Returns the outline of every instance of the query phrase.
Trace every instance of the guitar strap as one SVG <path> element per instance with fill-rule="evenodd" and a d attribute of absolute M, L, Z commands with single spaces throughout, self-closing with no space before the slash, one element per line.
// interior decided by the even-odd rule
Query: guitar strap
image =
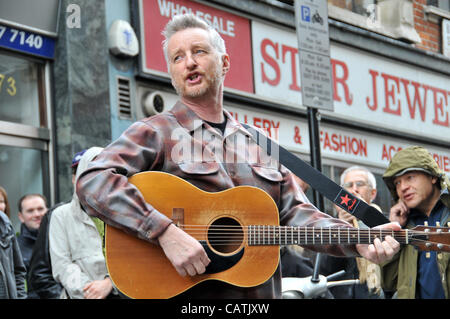
<path fill-rule="evenodd" d="M 373 207 L 348 192 L 340 186 L 304 161 L 290 152 L 268 137 L 246 124 L 241 123 L 252 135 L 259 146 L 266 151 L 268 155 L 273 157 L 278 156 L 278 161 L 300 178 L 310 185 L 314 189 L 333 202 L 333 204 L 337 205 L 364 222 L 367 226 L 372 227 L 390 222 L 383 214 Z"/>

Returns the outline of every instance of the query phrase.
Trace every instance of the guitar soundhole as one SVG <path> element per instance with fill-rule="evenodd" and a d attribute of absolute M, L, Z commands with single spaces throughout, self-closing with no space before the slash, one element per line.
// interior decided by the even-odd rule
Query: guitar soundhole
<path fill-rule="evenodd" d="M 218 252 L 226 254 L 231 253 L 235 251 L 240 248 L 242 243 L 244 240 L 244 234 L 242 226 L 238 223 L 235 219 L 227 217 L 223 217 L 214 221 L 210 226 L 208 230 L 208 241 L 211 247 Z"/>

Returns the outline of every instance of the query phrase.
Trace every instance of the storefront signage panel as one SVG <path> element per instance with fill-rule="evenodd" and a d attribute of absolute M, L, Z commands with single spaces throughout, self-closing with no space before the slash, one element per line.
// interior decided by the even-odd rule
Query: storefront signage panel
<path fill-rule="evenodd" d="M 384 127 L 394 131 L 406 132 L 420 136 L 426 136 L 442 140 L 450 136 L 450 79 L 433 72 L 338 44 L 331 43 L 331 60 L 333 84 L 334 113 L 328 114 L 353 122 L 366 123 L 379 127 Z M 255 77 L 255 92 L 257 96 L 283 104 L 302 106 L 300 75 L 299 71 L 297 41 L 295 32 L 252 21 L 252 37 Z"/>
<path fill-rule="evenodd" d="M 323 157 L 332 159 L 384 168 L 388 166 L 390 160 L 394 154 L 400 150 L 409 146 L 415 145 L 396 138 L 388 138 L 382 137 L 372 134 L 364 133 L 352 130 L 348 130 L 328 125 L 321 125 L 320 133 L 321 153 Z M 296 119 L 278 114 L 266 112 L 256 112 L 252 110 L 234 107 L 225 106 L 236 120 L 263 129 L 268 136 L 272 138 L 291 151 L 308 154 L 310 149 L 308 124 L 305 119 Z M 431 147 L 427 145 L 421 145 L 429 150 L 441 169 L 450 176 L 450 151 L 447 149 Z"/>
<path fill-rule="evenodd" d="M 167 76 L 167 67 L 162 48 L 163 37 L 161 33 L 167 22 L 176 14 L 192 13 L 202 18 L 215 28 L 223 38 L 225 40 L 227 51 L 231 58 L 231 68 L 226 77 L 224 84 L 226 88 L 241 91 L 248 93 L 254 93 L 251 48 L 250 23 L 248 19 L 211 7 L 191 1 L 183 0 L 139 0 L 140 24 L 141 31 L 140 40 L 143 50 L 141 57 L 142 72 L 146 73 Z"/>
<path fill-rule="evenodd" d="M 0 0 L 0 22 L 1 22 L 15 28 L 23 29 L 52 37 L 57 37 L 58 27 L 58 19 L 62 0 L 13 0 Z"/>
<path fill-rule="evenodd" d="M 47 36 L 27 31 L 17 29 L 4 25 L 0 25 L 0 46 L 9 49 L 41 57 L 52 59 L 54 58 L 55 44 L 55 39 L 51 38 Z"/>

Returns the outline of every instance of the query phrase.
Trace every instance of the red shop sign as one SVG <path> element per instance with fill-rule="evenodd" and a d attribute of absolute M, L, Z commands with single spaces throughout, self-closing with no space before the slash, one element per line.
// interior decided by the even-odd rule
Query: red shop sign
<path fill-rule="evenodd" d="M 202 18 L 215 28 L 221 35 L 225 41 L 227 52 L 230 56 L 231 66 L 229 71 L 225 79 L 225 87 L 254 94 L 252 59 L 251 50 L 251 41 L 250 22 L 248 19 L 211 7 L 187 0 L 140 0 L 139 6 L 141 23 L 140 24 L 142 52 L 142 68 L 144 73 L 162 74 L 167 76 L 167 67 L 162 48 L 163 37 L 161 33 L 167 22 L 176 14 L 192 13 Z"/>

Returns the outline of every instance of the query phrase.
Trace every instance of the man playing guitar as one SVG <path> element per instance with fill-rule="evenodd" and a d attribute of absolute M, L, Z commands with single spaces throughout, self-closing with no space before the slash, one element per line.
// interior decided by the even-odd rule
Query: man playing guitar
<path fill-rule="evenodd" d="M 348 229 L 351 225 L 319 211 L 311 204 L 296 182 L 293 174 L 275 159 L 263 155 L 257 143 L 245 137 L 251 135 L 223 107 L 223 84 L 225 76 L 230 67 L 230 59 L 226 52 L 224 41 L 216 31 L 202 20 L 192 15 L 177 15 L 168 24 L 163 33 L 165 37 L 164 50 L 172 83 L 181 98 L 170 111 L 136 122 L 102 152 L 77 181 L 77 191 L 80 201 L 89 215 L 98 217 L 108 224 L 162 248 L 165 255 L 180 276 L 193 277 L 202 275 L 211 261 L 202 245 L 169 218 L 144 200 L 143 196 L 127 179 L 140 172 L 151 171 L 161 171 L 175 175 L 204 191 L 219 192 L 241 185 L 254 186 L 268 193 L 278 207 L 280 225 L 307 226 Z M 279 267 L 265 283 L 252 287 L 238 287 L 219 281 L 205 281 L 184 293 L 194 297 L 209 298 L 279 298 L 281 294 L 281 272 Z M 388 260 L 399 250 L 400 244 L 389 235 L 382 240 L 376 238 L 372 244 L 340 245 L 331 244 L 311 248 L 318 251 L 340 256 L 362 256 L 376 263 Z M 384 229 L 400 230 L 399 226 L 395 223 L 379 226 Z"/>

